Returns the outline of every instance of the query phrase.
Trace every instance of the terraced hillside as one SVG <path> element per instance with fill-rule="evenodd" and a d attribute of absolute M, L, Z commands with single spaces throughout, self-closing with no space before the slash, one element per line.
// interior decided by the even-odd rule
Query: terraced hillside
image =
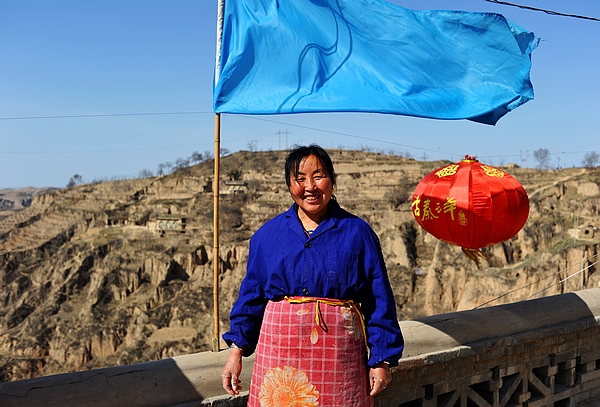
<path fill-rule="evenodd" d="M 63 372 L 146 361 L 209 349 L 212 335 L 213 223 L 212 162 L 207 162 L 169 175 L 150 179 L 108 182 L 59 190 L 34 197 L 30 206 L 0 221 L 0 380 L 7 381 Z M 367 152 L 331 150 L 339 177 L 335 195 L 342 206 L 367 220 L 380 236 L 401 319 L 406 319 L 568 291 L 598 285 L 600 279 L 596 265 L 599 239 L 600 173 L 581 169 L 546 171 L 519 168 L 508 170 L 527 188 L 531 203 L 530 219 L 522 231 L 511 241 L 486 249 L 491 259 L 479 267 L 467 259 L 459 249 L 435 239 L 420 228 L 412 216 L 410 204 L 413 189 L 424 175 L 446 163 L 424 162 Z M 220 204 L 221 331 L 227 330 L 229 310 L 245 271 L 248 239 L 263 222 L 286 209 L 291 202 L 283 177 L 284 152 L 238 152 L 221 160 Z M 236 192 L 232 181 L 244 181 L 244 190 Z M 567 279 L 582 268 L 586 270 Z"/>

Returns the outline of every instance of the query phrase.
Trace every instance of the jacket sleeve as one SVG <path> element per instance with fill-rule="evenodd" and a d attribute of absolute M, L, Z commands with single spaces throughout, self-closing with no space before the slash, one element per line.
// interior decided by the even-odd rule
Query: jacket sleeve
<path fill-rule="evenodd" d="M 239 296 L 232 309 L 230 316 L 230 330 L 223 335 L 223 338 L 229 347 L 233 343 L 244 350 L 244 356 L 249 356 L 254 352 L 257 345 L 261 326 L 264 313 L 267 302 L 262 286 L 258 280 L 255 271 L 261 269 L 261 258 L 257 255 L 257 251 L 253 249 L 253 245 L 251 240 L 249 251 L 249 255 L 246 275 L 240 287 Z"/>
<path fill-rule="evenodd" d="M 370 353 L 368 364 L 371 367 L 381 362 L 386 362 L 396 367 L 404 349 L 404 342 L 397 318 L 395 301 L 388 277 L 378 238 L 374 235 L 373 246 L 366 249 L 365 258 L 366 276 L 370 284 L 366 284 L 361 299 L 361 307 L 365 320 L 367 337 Z"/>

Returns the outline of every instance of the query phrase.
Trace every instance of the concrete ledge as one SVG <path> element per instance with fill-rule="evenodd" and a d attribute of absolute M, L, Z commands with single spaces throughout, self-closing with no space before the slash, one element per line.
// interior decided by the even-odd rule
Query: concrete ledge
<path fill-rule="evenodd" d="M 0 406 L 46 406 L 50 407 L 77 406 L 112 407 L 116 405 L 131 406 L 170 406 L 201 401 L 207 398 L 224 395 L 220 374 L 228 355 L 228 350 L 218 353 L 206 352 L 182 356 L 151 362 L 42 377 L 21 381 L 0 383 Z M 251 373 L 252 365 L 246 366 L 242 375 L 242 381 L 248 384 Z"/>
<path fill-rule="evenodd" d="M 207 352 L 176 357 L 153 362 L 44 377 L 23 381 L 0 383 L 0 406 L 50 406 L 75 406 L 110 407 L 115 405 L 157 407 L 162 406 L 185 407 L 208 406 L 231 406 L 244 405 L 246 397 L 231 398 L 222 390 L 220 373 L 228 355 L 228 350 L 217 353 Z M 439 363 L 445 365 L 458 358 L 481 358 L 485 354 L 493 355 L 496 348 L 500 353 L 507 347 L 518 347 L 522 344 L 553 337 L 575 335 L 578 330 L 598 326 L 600 322 L 600 288 L 493 307 L 433 316 L 413 321 L 400 322 L 406 340 L 406 350 L 398 371 L 407 371 L 421 366 Z M 254 358 L 244 358 L 244 367 L 241 379 L 243 388 L 247 392 Z M 588 344 L 594 348 L 598 344 Z"/>
<path fill-rule="evenodd" d="M 402 359 L 484 341 L 497 338 L 509 337 L 525 332 L 538 331 L 545 328 L 558 326 L 584 320 L 594 321 L 596 316 L 600 317 L 600 289 L 596 288 L 577 292 L 558 295 L 532 300 L 473 310 L 436 315 L 412 321 L 404 321 L 400 323 L 406 344 Z"/>

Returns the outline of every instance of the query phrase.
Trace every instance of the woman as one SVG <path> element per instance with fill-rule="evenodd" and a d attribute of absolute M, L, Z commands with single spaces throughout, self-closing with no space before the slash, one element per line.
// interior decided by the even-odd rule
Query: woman
<path fill-rule="evenodd" d="M 230 354 L 222 373 L 224 390 L 233 395 L 240 394 L 239 377 L 242 367 L 241 358 L 257 351 L 247 406 L 281 407 L 293 404 L 301 406 L 373 406 L 373 396 L 383 390 L 391 380 L 390 366 L 396 366 L 403 350 L 403 340 L 397 320 L 394 301 L 378 238 L 366 222 L 342 209 L 333 197 L 336 175 L 329 155 L 318 145 L 292 149 L 285 162 L 286 183 L 294 202 L 289 210 L 265 223 L 251 238 L 247 272 L 231 314 L 230 330 L 222 336 L 230 347 Z"/>

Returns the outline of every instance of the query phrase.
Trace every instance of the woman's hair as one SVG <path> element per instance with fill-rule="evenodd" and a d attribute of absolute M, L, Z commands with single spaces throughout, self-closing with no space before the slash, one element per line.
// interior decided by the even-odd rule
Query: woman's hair
<path fill-rule="evenodd" d="M 336 174 L 330 157 L 326 151 L 320 146 L 315 144 L 312 144 L 308 146 L 293 146 L 285 161 L 285 177 L 288 190 L 291 185 L 291 176 L 297 177 L 302 160 L 311 155 L 313 155 L 320 161 L 331 180 L 334 187 L 336 184 Z"/>

